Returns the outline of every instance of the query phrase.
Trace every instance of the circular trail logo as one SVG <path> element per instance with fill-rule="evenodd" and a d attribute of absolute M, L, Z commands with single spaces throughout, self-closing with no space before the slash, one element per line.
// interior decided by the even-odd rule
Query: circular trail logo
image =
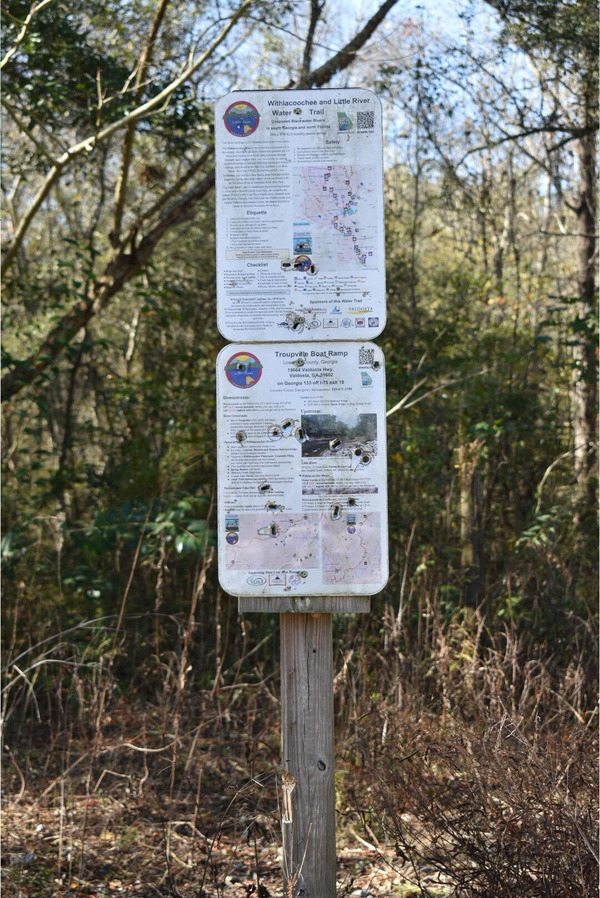
<path fill-rule="evenodd" d="M 305 272 L 309 270 L 311 266 L 311 259 L 308 255 L 302 254 L 296 257 L 294 261 L 294 269 L 297 271 Z"/>
<path fill-rule="evenodd" d="M 225 126 L 229 133 L 238 137 L 246 137 L 252 134 L 257 130 L 260 120 L 260 115 L 257 109 L 250 103 L 246 101 L 239 101 L 230 105 L 225 112 L 223 118 Z"/>
<path fill-rule="evenodd" d="M 238 352 L 231 357 L 225 366 L 225 370 L 228 381 L 234 386 L 239 388 L 246 389 L 255 386 L 260 379 L 263 367 L 258 357 L 251 353 L 247 352 Z"/>

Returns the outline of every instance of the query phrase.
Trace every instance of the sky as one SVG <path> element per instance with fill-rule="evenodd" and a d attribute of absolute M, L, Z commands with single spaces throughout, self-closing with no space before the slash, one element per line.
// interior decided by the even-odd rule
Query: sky
<path fill-rule="evenodd" d="M 411 19 L 418 23 L 421 19 L 427 32 L 437 31 L 441 38 L 446 37 L 450 45 L 456 43 L 466 31 L 466 20 L 463 14 L 470 12 L 470 26 L 479 41 L 484 42 L 492 31 L 497 30 L 496 18 L 490 7 L 482 0 L 399 0 L 360 55 L 367 58 L 376 55 L 382 43 L 391 43 L 400 46 L 405 23 Z M 326 29 L 318 29 L 314 61 L 319 64 L 339 50 L 374 13 L 379 7 L 381 0 L 329 0 L 325 13 Z M 301 54 L 308 25 L 308 2 L 295 6 L 296 25 L 280 32 L 285 52 L 289 51 Z M 254 80 L 254 74 L 261 66 L 261 60 L 250 50 L 246 74 L 253 72 L 249 80 Z M 286 87 L 285 83 L 277 83 L 272 87 Z M 293 38 L 295 31 L 299 39 Z"/>
<path fill-rule="evenodd" d="M 484 40 L 490 31 L 497 32 L 497 18 L 490 6 L 481 0 L 400 0 L 378 31 L 373 41 L 377 42 L 378 36 L 393 34 L 395 23 L 401 23 L 410 18 L 417 20 L 422 18 L 428 30 L 437 30 L 441 35 L 446 34 L 449 41 L 457 41 L 465 32 L 465 14 L 471 12 L 471 26 L 475 33 Z M 357 16 L 360 21 L 366 21 L 380 5 L 376 0 L 343 0 L 343 9 L 354 8 Z M 348 38 L 355 23 L 353 16 L 346 16 Z"/>

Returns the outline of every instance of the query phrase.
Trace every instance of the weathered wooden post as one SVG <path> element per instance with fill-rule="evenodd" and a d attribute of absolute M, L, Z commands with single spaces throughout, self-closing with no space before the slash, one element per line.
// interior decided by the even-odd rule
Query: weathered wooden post
<path fill-rule="evenodd" d="M 281 678 L 283 791 L 282 816 L 284 895 L 297 898 L 328 898 L 336 893 L 335 811 L 333 697 L 332 614 L 283 613 L 281 617 Z"/>
<path fill-rule="evenodd" d="M 332 613 L 368 612 L 371 594 L 383 589 L 388 575 L 384 357 L 371 339 L 383 331 L 385 312 L 381 107 L 374 93 L 359 89 L 305 91 L 245 91 L 223 97 L 216 106 L 216 141 L 218 326 L 224 337 L 237 342 L 224 348 L 217 358 L 218 492 L 219 579 L 224 590 L 237 597 L 240 612 L 270 612 L 281 614 L 282 818 L 285 898 L 336 898 Z"/>

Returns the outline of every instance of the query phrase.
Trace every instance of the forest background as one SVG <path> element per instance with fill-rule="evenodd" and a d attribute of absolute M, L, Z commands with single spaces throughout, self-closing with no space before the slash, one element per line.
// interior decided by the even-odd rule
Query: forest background
<path fill-rule="evenodd" d="M 594 0 L 499 0 L 428 4 L 198 0 L 10 0 L 4 5 L 2 67 L 3 364 L 2 709 L 4 774 L 2 883 L 7 895 L 278 895 L 278 617 L 238 614 L 236 601 L 218 588 L 215 551 L 215 357 L 225 342 L 216 331 L 213 106 L 230 89 L 361 85 L 376 90 L 384 106 L 388 323 L 381 340 L 387 369 L 391 578 L 368 614 L 334 619 L 340 895 L 488 896 L 494 898 L 589 896 L 597 889 L 597 282 L 598 3 Z"/>

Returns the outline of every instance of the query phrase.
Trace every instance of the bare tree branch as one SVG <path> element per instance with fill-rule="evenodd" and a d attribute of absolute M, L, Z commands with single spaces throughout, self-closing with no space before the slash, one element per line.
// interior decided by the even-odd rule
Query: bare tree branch
<path fill-rule="evenodd" d="M 115 201 L 113 217 L 113 226 L 110 239 L 113 246 L 117 246 L 119 241 L 122 220 L 127 191 L 128 178 L 133 152 L 134 139 L 137 122 L 133 120 L 127 124 L 123 146 L 121 167 L 115 191 Z M 158 7 L 147 39 L 142 50 L 137 70 L 134 92 L 134 101 L 139 104 L 142 94 L 145 75 L 149 64 L 156 39 L 164 17 L 169 0 L 159 0 Z"/>
<path fill-rule="evenodd" d="M 57 161 L 50 171 L 17 229 L 12 242 L 2 262 L 1 272 L 3 276 L 14 260 L 22 244 L 31 223 L 65 167 L 76 157 L 85 152 L 91 152 L 100 142 L 105 140 L 117 131 L 148 116 L 168 102 L 174 92 L 192 76 L 214 53 L 226 38 L 234 26 L 256 0 L 245 0 L 240 6 L 207 49 L 164 89 L 160 93 L 131 111 L 121 119 L 110 124 L 96 134 L 92 135 L 69 148 Z"/>
<path fill-rule="evenodd" d="M 3 402 L 9 400 L 24 387 L 33 382 L 63 351 L 82 327 L 86 326 L 92 317 L 105 307 L 112 297 L 140 272 L 166 232 L 193 217 L 195 207 L 214 186 L 214 169 L 195 187 L 170 208 L 161 219 L 131 252 L 120 251 L 109 264 L 101 277 L 93 283 L 86 297 L 75 304 L 71 309 L 51 330 L 39 348 L 25 360 L 19 362 L 1 381 Z"/>
<path fill-rule="evenodd" d="M 173 185 L 164 191 L 152 206 L 145 210 L 131 227 L 127 236 L 122 239 L 121 244 L 124 248 L 135 239 L 135 234 L 140 232 L 151 223 L 166 205 L 176 197 L 208 161 L 214 153 L 214 145 L 210 145 L 206 149 Z"/>
<path fill-rule="evenodd" d="M 0 70 L 2 70 L 18 49 L 25 38 L 34 15 L 40 11 L 46 6 L 55 1 L 53 0 L 40 0 L 40 2 L 34 2 L 31 7 L 30 11 L 23 23 L 21 30 L 12 46 L 5 55 L 0 64 Z"/>
<path fill-rule="evenodd" d="M 425 378 L 413 385 L 409 391 L 399 402 L 386 412 L 386 418 L 399 411 L 408 409 L 419 403 L 429 396 L 435 393 L 454 385 L 487 373 L 489 369 L 484 368 L 459 378 L 454 379 L 443 382 L 417 397 L 412 398 L 417 390 L 428 380 Z"/>
<path fill-rule="evenodd" d="M 304 49 L 301 73 L 301 77 L 305 77 L 309 74 L 311 65 L 315 34 L 317 25 L 325 5 L 317 0 L 311 0 L 311 16 Z"/>
<path fill-rule="evenodd" d="M 50 154 L 43 144 L 25 123 L 10 102 L 3 96 L 0 99 L 1 105 L 5 108 L 8 114 L 18 128 L 34 145 L 41 155 L 43 155 L 51 165 L 55 166 L 57 163 L 57 159 Z"/>
<path fill-rule="evenodd" d="M 299 81 L 292 86 L 298 89 L 304 89 L 322 86 L 330 81 L 333 76 L 348 67 L 354 60 L 359 52 L 375 31 L 398 0 L 386 0 L 352 40 L 345 45 L 342 49 L 323 65 L 309 73 L 300 77 Z"/>
<path fill-rule="evenodd" d="M 215 174 L 213 169 L 192 189 L 172 205 L 136 244 L 136 239 L 142 226 L 164 206 L 164 197 L 150 210 L 142 215 L 124 240 L 118 244 L 118 250 L 102 275 L 91 286 L 85 298 L 77 302 L 65 316 L 53 327 L 38 349 L 26 359 L 19 361 L 1 381 L 3 402 L 9 400 L 25 387 L 33 383 L 53 362 L 81 329 L 143 268 L 163 236 L 175 227 L 192 219 L 197 205 L 214 188 Z M 73 147 L 59 160 L 51 182 L 42 186 L 43 196 L 34 200 L 35 209 L 29 211 L 31 220 L 58 177 L 62 169 L 73 156 L 110 135 L 119 129 L 137 121 L 155 109 L 209 57 L 234 24 L 255 0 L 246 0 L 206 52 L 161 94 L 134 110 L 121 120 L 107 127 L 96 136 Z M 337 73 L 347 68 L 398 0 L 386 0 L 358 34 L 326 63 L 300 79 L 296 87 L 301 88 L 321 86 Z M 16 237 L 10 252 L 12 256 L 5 264 L 10 263 L 23 239 L 24 232 L 15 247 Z M 187 172 L 173 189 L 181 188 L 190 177 Z M 213 149 L 208 147 L 201 159 L 207 159 Z"/>

